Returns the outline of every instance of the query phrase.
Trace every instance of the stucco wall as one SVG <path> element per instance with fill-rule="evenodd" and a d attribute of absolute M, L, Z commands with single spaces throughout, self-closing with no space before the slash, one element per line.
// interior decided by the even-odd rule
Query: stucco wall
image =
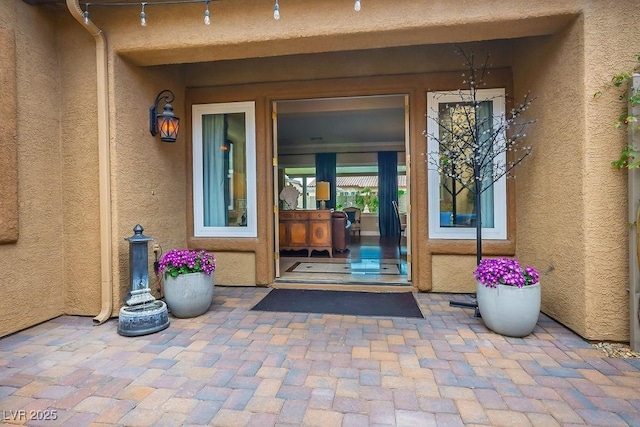
<path fill-rule="evenodd" d="M 627 173 L 612 168 L 611 161 L 618 158 L 622 147 L 626 144 L 627 133 L 615 130 L 612 124 L 626 108 L 625 102 L 620 102 L 616 90 L 606 90 L 602 98 L 594 98 L 593 94 L 611 81 L 613 75 L 632 68 L 640 51 L 640 35 L 638 31 L 637 13 L 627 11 L 637 10 L 638 2 L 631 0 L 617 2 L 614 9 L 608 2 L 591 2 L 590 7 L 585 10 L 585 86 L 583 96 L 587 123 L 584 149 L 586 154 L 584 168 L 586 172 L 584 180 L 586 256 L 585 268 L 587 317 L 585 321 L 585 336 L 601 339 L 628 340 L 629 321 L 628 264 Z M 626 332 L 621 338 L 620 329 Z"/>
<path fill-rule="evenodd" d="M 291 2 L 281 5 L 281 20 L 273 20 L 273 3 L 260 0 L 211 2 L 212 24 L 207 27 L 202 24 L 202 5 L 178 5 L 150 8 L 147 14 L 147 26 L 141 30 L 138 11 L 131 7 L 93 9 L 91 19 L 108 32 L 112 45 L 133 61 L 142 65 L 200 62 L 333 51 L 346 51 L 387 47 L 503 39 L 552 33 L 564 24 L 568 16 L 578 12 L 581 1 L 554 2 L 546 0 L 534 8 L 525 0 L 511 1 L 507 8 L 501 0 L 482 2 L 451 2 L 444 7 L 435 7 L 431 0 L 419 0 L 408 2 L 373 2 L 363 5 L 362 12 L 354 12 L 352 3 L 341 0 L 326 0 L 322 2 Z M 162 24 L 169 20 L 171 30 L 167 31 L 168 25 Z"/>
<path fill-rule="evenodd" d="M 530 133 L 535 145 L 534 153 L 518 173 L 517 185 L 518 239 L 517 255 L 542 270 L 543 296 L 543 310 L 586 338 L 594 339 L 629 340 L 627 252 L 628 238 L 626 187 L 626 174 L 612 168 L 611 161 L 617 158 L 627 136 L 614 129 L 613 122 L 623 110 L 624 104 L 617 99 L 618 93 L 607 89 L 600 98 L 594 98 L 594 94 L 606 87 L 614 74 L 632 67 L 640 42 L 631 32 L 620 31 L 612 38 L 611 28 L 634 28 L 633 15 L 613 12 L 604 2 L 592 2 L 583 9 L 584 15 L 562 33 L 545 39 L 520 41 L 514 45 L 514 83 L 517 94 L 522 95 L 527 89 L 539 98 L 529 113 L 539 121 Z"/>
<path fill-rule="evenodd" d="M 99 202 L 98 153 L 96 62 L 95 40 L 68 14 L 61 14 L 61 23 L 57 43 L 60 71 L 60 94 L 61 136 L 60 140 L 61 152 L 59 171 L 63 187 L 62 196 L 65 296 L 65 314 L 96 315 L 100 312 L 100 290 L 101 280 Z"/>
<path fill-rule="evenodd" d="M 432 287 L 431 291 L 436 292 L 469 293 L 476 293 L 476 283 L 472 273 L 476 266 L 476 259 L 475 255 L 471 256 L 449 255 L 434 255 L 432 258 Z"/>
<path fill-rule="evenodd" d="M 64 310 L 64 268 L 62 180 L 59 165 L 61 161 L 60 130 L 60 85 L 54 21 L 43 10 L 31 8 L 22 2 L 0 2 L 0 11 L 2 31 L 12 32 L 15 38 L 17 89 L 17 133 L 18 210 L 21 233 L 17 242 L 0 246 L 0 287 L 2 294 L 0 301 L 0 336 L 21 329 L 62 314 Z M 47 72 L 33 72 L 39 70 Z"/>
<path fill-rule="evenodd" d="M 516 96 L 520 98 L 529 90 L 536 99 L 528 115 L 537 121 L 527 132 L 534 147 L 533 153 L 516 172 L 517 198 L 517 255 L 523 263 L 535 266 L 541 273 L 543 311 L 554 318 L 562 318 L 563 322 L 580 333 L 585 333 L 585 278 L 584 195 L 583 191 L 584 169 L 584 111 L 580 106 L 584 89 L 582 81 L 584 58 L 582 39 L 582 20 L 578 19 L 570 28 L 555 36 L 543 39 L 522 41 L 514 45 L 514 84 Z M 570 120 L 567 116 L 568 111 L 572 111 Z"/>
<path fill-rule="evenodd" d="M 157 67 L 145 69 L 131 64 L 117 56 L 111 58 L 113 74 L 118 77 L 111 80 L 113 96 L 111 118 L 112 156 L 111 160 L 112 190 L 114 195 L 113 216 L 113 226 L 114 253 L 118 259 L 114 269 L 114 308 L 118 309 L 123 303 L 123 299 L 130 289 L 129 243 L 123 239 L 133 236 L 133 227 L 139 223 L 144 229 L 143 234 L 154 239 L 149 245 L 149 262 L 150 288 L 155 291 L 157 282 L 153 270 L 153 243 L 159 244 L 163 252 L 173 248 L 186 248 L 186 152 L 184 131 L 180 132 L 175 143 L 161 142 L 159 136 L 153 137 L 149 131 L 149 108 L 153 105 L 157 95 L 163 89 L 173 90 L 177 99 L 172 103 L 176 115 L 182 118 L 181 129 L 185 127 L 184 95 L 181 74 L 177 67 Z M 159 109 L 165 107 L 161 102 Z"/>
<path fill-rule="evenodd" d="M 429 1 L 397 3 L 390 9 L 386 3 L 365 5 L 363 12 L 354 15 L 349 6 L 334 0 L 320 4 L 296 3 L 282 9 L 283 19 L 275 22 L 271 16 L 271 6 L 257 1 L 244 2 L 241 8 L 233 1 L 215 3 L 213 8 L 214 26 L 200 26 L 201 9 L 178 6 L 159 8 L 149 18 L 147 28 L 139 29 L 137 13 L 115 8 L 105 14 L 94 12 L 92 18 L 110 34 L 111 47 L 136 64 L 190 63 L 239 59 L 234 61 L 183 66 L 185 86 L 198 86 L 371 75 L 459 69 L 448 55 L 436 54 L 448 46 L 414 48 L 409 45 L 546 35 L 556 33 L 551 37 L 517 41 L 513 46 L 514 85 L 518 96 L 529 88 L 539 98 L 531 112 L 540 122 L 531 135 L 538 147 L 518 175 L 531 177 L 517 182 L 517 254 L 525 263 L 537 265 L 549 286 L 545 286 L 543 309 L 587 337 L 624 338 L 626 309 L 617 310 L 624 293 L 626 262 L 626 234 L 616 232 L 625 220 L 625 208 L 611 212 L 610 206 L 624 195 L 624 180 L 610 173 L 608 155 L 616 150 L 602 150 L 597 130 L 602 110 L 592 108 L 590 97 L 603 72 L 595 64 L 612 71 L 611 53 L 624 51 L 633 37 L 611 37 L 611 28 L 633 28 L 631 13 L 624 17 L 605 2 L 540 2 L 533 11 L 528 1 L 512 1 L 506 9 L 500 0 L 475 4 L 453 3 L 446 9 L 434 9 Z M 143 209 L 128 207 L 136 191 L 126 188 L 127 183 L 139 190 L 149 191 L 150 182 L 132 183 L 128 169 L 117 167 L 117 221 L 119 234 L 128 233 L 137 212 Z M 148 69 L 134 69 L 136 77 L 115 92 L 114 100 L 137 94 Z M 134 121 L 124 112 L 115 116 L 123 130 L 144 129 L 144 120 Z M 136 151 L 122 146 L 122 140 L 116 135 L 118 164 Z M 128 112 L 141 110 L 137 97 L 126 103 Z M 419 226 L 417 246 L 429 250 Z M 304 54 L 319 53 L 312 68 Z M 170 19 L 173 31 L 167 32 L 161 23 Z M 157 157 L 147 160 L 149 166 L 164 163 Z M 599 283 L 613 277 L 611 286 L 605 287 Z M 121 245 L 118 251 L 121 261 L 118 271 L 123 272 Z M 384 48 L 377 51 L 357 51 L 363 48 Z M 606 300 L 607 309 L 598 308 Z M 629 0 L 619 7 L 633 4 Z M 427 51 L 437 52 L 430 58 Z M 584 18 L 574 18 L 583 12 Z"/>
<path fill-rule="evenodd" d="M 254 253 L 222 252 L 215 252 L 217 267 L 214 278 L 216 284 L 227 286 L 256 286 L 256 257 Z"/>
<path fill-rule="evenodd" d="M 211 2 L 213 25 L 202 26 L 202 5 L 186 4 L 149 8 L 147 28 L 139 25 L 139 11 L 129 7 L 93 8 L 90 17 L 105 33 L 110 44 L 109 86 L 113 239 L 114 311 L 128 289 L 128 238 L 137 222 L 165 250 L 188 245 L 188 150 L 184 130 L 175 145 L 163 143 L 148 134 L 148 109 L 159 91 L 168 87 L 176 92 L 175 113 L 186 118 L 185 93 L 189 87 L 297 80 L 319 81 L 323 79 L 454 70 L 461 68 L 447 43 L 528 37 L 522 40 L 491 42 L 497 53 L 492 66 L 512 65 L 516 96 L 529 89 L 538 98 L 530 114 L 539 120 L 530 135 L 537 148 L 517 174 L 517 257 L 543 271 L 543 310 L 588 338 L 624 339 L 628 331 L 626 296 L 627 274 L 626 184 L 624 175 L 609 167 L 624 139 L 608 126 L 617 115 L 615 94 L 607 93 L 595 101 L 592 96 L 612 74 L 631 65 L 640 43 L 629 28 L 635 28 L 633 14 L 619 12 L 634 5 L 634 0 L 625 0 L 612 7 L 608 1 L 540 1 L 534 9 L 526 0 L 475 2 L 448 3 L 447 8 L 435 8 L 432 1 L 364 3 L 359 14 L 345 1 L 299 2 L 283 5 L 281 21 L 272 19 L 272 4 L 256 0 Z M 18 175 L 20 238 L 16 244 L 0 245 L 0 258 L 7 273 L 2 279 L 6 297 L 0 300 L 0 335 L 62 313 L 96 314 L 99 298 L 99 271 L 97 170 L 94 43 L 65 12 L 30 6 L 18 0 L 0 3 L 0 26 L 16 34 Z M 413 223 L 417 287 L 439 289 L 448 273 L 452 278 L 467 268 L 469 256 L 430 256 L 433 247 L 426 237 L 426 193 L 425 171 L 413 175 Z M 220 263 L 240 262 L 256 268 L 245 272 L 263 278 L 269 270 L 249 251 L 236 258 L 222 249 Z M 420 119 L 412 124 L 414 155 L 425 151 Z M 263 225 L 260 246 L 267 253 L 269 227 Z M 414 93 L 412 108 L 424 108 L 423 93 Z M 46 264 L 46 271 L 32 268 L 35 259 Z M 225 281 L 227 267 L 220 267 L 218 279 Z M 271 168 L 261 169 L 263 179 Z"/>
<path fill-rule="evenodd" d="M 190 64 L 184 66 L 186 80 L 189 86 L 198 87 L 212 85 L 227 85 L 260 82 L 273 82 L 369 76 L 374 75 L 392 75 L 433 72 L 453 70 L 460 68 L 460 58 L 454 54 L 452 45 L 425 45 L 342 52 L 328 52 L 312 54 L 302 54 L 263 58 L 253 58 Z M 508 53 L 509 41 L 495 41 L 469 44 L 480 51 L 489 50 L 493 53 L 492 64 L 494 68 L 508 66 L 510 61 Z"/>
<path fill-rule="evenodd" d="M 0 183 L 0 201 L 0 244 L 16 242 L 19 232 L 18 207 L 18 193 L 17 143 L 16 139 L 17 109 L 16 52 L 15 35 L 13 26 L 3 22 L 0 26 L 0 85 L 3 89 L 3 101 L 0 105 L 0 116 L 4 118 L 0 123 Z"/>

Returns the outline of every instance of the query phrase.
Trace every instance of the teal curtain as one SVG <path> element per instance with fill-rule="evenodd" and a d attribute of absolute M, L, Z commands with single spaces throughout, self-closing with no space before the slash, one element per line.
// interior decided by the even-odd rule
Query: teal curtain
<path fill-rule="evenodd" d="M 318 153 L 315 155 L 316 171 L 316 182 L 321 181 L 330 182 L 330 200 L 326 202 L 327 209 L 334 209 L 336 205 L 336 153 Z M 319 202 L 316 203 L 316 208 L 319 208 Z"/>
<path fill-rule="evenodd" d="M 227 225 L 227 216 L 226 195 L 228 191 L 226 187 L 227 179 L 225 165 L 224 146 L 226 142 L 225 116 L 222 114 L 211 114 L 202 116 L 203 136 L 203 201 L 204 226 L 220 227 Z"/>
<path fill-rule="evenodd" d="M 397 152 L 378 152 L 378 197 L 379 203 L 378 210 L 379 230 L 381 236 L 396 236 L 400 232 L 392 205 L 392 201 L 398 201 L 398 185 Z"/>
<path fill-rule="evenodd" d="M 488 165 L 483 172 L 484 177 L 483 184 L 483 191 L 480 198 L 481 207 L 482 228 L 490 228 L 494 227 L 494 195 L 493 176 L 493 169 L 492 165 Z M 481 103 L 476 116 L 479 121 L 480 137 L 481 146 L 488 151 L 493 151 L 493 147 L 490 145 L 493 128 L 493 101 L 485 101 Z"/>

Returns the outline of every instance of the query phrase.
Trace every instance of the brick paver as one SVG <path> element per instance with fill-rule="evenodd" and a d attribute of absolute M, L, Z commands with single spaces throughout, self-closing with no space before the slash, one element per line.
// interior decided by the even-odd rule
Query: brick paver
<path fill-rule="evenodd" d="M 63 316 L 0 340 L 0 424 L 55 425 L 178 425 L 185 424 L 231 426 L 359 426 L 382 425 L 416 426 L 509 425 L 557 426 L 570 425 L 640 426 L 640 359 L 611 359 L 571 332 L 542 314 L 533 335 L 515 339 L 492 334 L 469 309 L 449 307 L 449 301 L 463 297 L 443 294 L 415 294 L 426 318 L 418 319 L 260 312 L 249 309 L 270 291 L 264 288 L 217 287 L 211 310 L 195 319 L 172 319 L 169 329 L 143 337 L 119 337 L 116 318 L 100 326 L 93 326 L 90 318 Z M 35 420 L 48 414 L 56 420 Z"/>

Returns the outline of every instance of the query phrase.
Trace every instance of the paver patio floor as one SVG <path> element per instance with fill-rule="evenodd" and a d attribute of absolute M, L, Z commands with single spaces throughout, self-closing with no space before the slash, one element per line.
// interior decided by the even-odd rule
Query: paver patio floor
<path fill-rule="evenodd" d="M 3 424 L 54 425 L 137 425 L 296 426 L 459 426 L 463 425 L 522 426 L 623 425 L 640 426 L 640 359 L 610 359 L 562 325 L 542 315 L 533 334 L 523 339 L 508 338 L 489 332 L 471 310 L 451 307 L 448 302 L 460 295 L 416 293 L 425 319 L 413 319 L 249 311 L 270 289 L 217 287 L 210 312 L 193 319 L 171 318 L 169 329 L 153 334 L 134 338 L 117 335 L 117 318 L 96 327 L 88 317 L 62 316 L 0 340 L 0 412 Z"/>

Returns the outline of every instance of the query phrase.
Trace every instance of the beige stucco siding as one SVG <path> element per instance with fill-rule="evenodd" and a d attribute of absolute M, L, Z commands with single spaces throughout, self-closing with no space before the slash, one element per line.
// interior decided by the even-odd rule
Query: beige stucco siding
<path fill-rule="evenodd" d="M 118 259 L 114 279 L 116 290 L 114 297 L 114 307 L 118 309 L 130 288 L 129 265 L 129 243 L 123 239 L 133 235 L 133 227 L 139 223 L 144 229 L 144 234 L 160 245 L 163 252 L 173 248 L 186 248 L 186 163 L 185 132 L 179 133 L 178 140 L 174 143 L 161 142 L 159 138 L 152 137 L 149 131 L 149 108 L 153 105 L 157 95 L 162 89 L 172 89 L 177 97 L 173 103 L 175 114 L 183 119 L 181 125 L 186 127 L 181 74 L 176 67 L 144 69 L 130 64 L 117 56 L 112 59 L 111 67 L 118 78 L 111 80 L 114 100 L 111 115 L 113 145 L 111 162 L 112 190 L 114 197 L 113 215 L 114 221 L 114 251 Z M 155 291 L 158 285 L 154 273 L 150 268 L 151 288 Z M 153 245 L 149 244 L 149 259 L 153 262 Z"/>
<path fill-rule="evenodd" d="M 607 90 L 598 100 L 592 97 L 617 72 L 632 66 L 640 41 L 635 24 L 631 0 L 617 2 L 576 0 L 531 2 L 525 0 L 448 3 L 446 8 L 436 7 L 431 0 L 364 2 L 362 12 L 354 12 L 352 3 L 336 0 L 282 3 L 280 21 L 272 19 L 272 3 L 256 0 L 211 2 L 212 26 L 202 26 L 202 4 L 147 7 L 147 27 L 140 27 L 137 6 L 91 8 L 91 19 L 103 30 L 108 42 L 109 119 L 111 231 L 114 315 L 129 287 L 128 242 L 134 226 L 140 223 L 162 249 L 210 246 L 219 256 L 215 283 L 233 285 L 268 284 L 274 278 L 270 101 L 305 94 L 320 96 L 352 94 L 372 83 L 383 93 L 399 90 L 411 96 L 413 284 L 422 291 L 471 292 L 474 242 L 435 242 L 428 239 L 425 154 L 424 123 L 426 91 L 453 88 L 452 77 L 460 74 L 460 59 L 453 54 L 453 43 L 470 42 L 477 52 L 491 51 L 492 65 L 506 73 L 499 81 L 520 99 L 528 89 L 537 98 L 529 114 L 538 121 L 529 134 L 536 149 L 517 172 L 510 189 L 513 201 L 509 241 L 485 244 L 488 255 L 514 255 L 542 271 L 543 310 L 587 338 L 621 340 L 628 339 L 626 176 L 610 167 L 625 139 L 610 126 L 621 110 L 617 94 Z M 3 297 L 0 301 L 0 336 L 63 313 L 94 315 L 100 310 L 100 216 L 95 41 L 63 7 L 32 7 L 20 0 L 0 1 L 0 40 L 5 44 L 15 37 L 15 167 L 19 240 L 0 246 Z M 258 108 L 259 182 L 267 186 L 259 195 L 260 219 L 257 239 L 241 242 L 231 239 L 210 243 L 191 237 L 190 103 L 255 99 Z M 175 111 L 183 120 L 177 143 L 165 144 L 148 133 L 148 110 L 160 90 L 169 88 L 176 92 Z M 12 71 L 3 63 L 0 78 Z M 0 178 L 11 177 L 11 167 Z M 154 260 L 150 245 L 149 266 Z"/>
<path fill-rule="evenodd" d="M 256 286 L 256 257 L 254 253 L 224 252 L 216 252 L 216 262 L 218 266 L 214 278 L 215 283 L 227 286 Z"/>
<path fill-rule="evenodd" d="M 0 300 L 0 336 L 35 324 L 63 313 L 65 308 L 64 285 L 63 203 L 62 198 L 63 184 L 59 165 L 61 161 L 60 130 L 60 91 L 55 23 L 43 13 L 20 2 L 0 2 L 0 13 L 3 30 L 13 32 L 15 39 L 17 90 L 17 104 L 16 129 L 20 236 L 18 242 L 0 245 L 0 289 L 2 293 Z M 47 70 L 35 74 L 34 70 Z"/>
<path fill-rule="evenodd" d="M 239 60 L 231 60 L 191 64 L 183 66 L 187 84 L 192 87 L 216 86 L 262 82 L 274 82 L 356 77 L 365 77 L 373 75 L 402 75 L 406 74 L 435 72 L 460 68 L 460 58 L 454 53 L 451 45 L 420 45 L 368 50 L 289 55 L 265 58 L 251 58 Z M 487 49 L 492 51 L 492 68 L 505 67 L 510 65 L 509 49 L 510 43 L 506 41 L 491 41 L 490 46 L 485 43 L 471 44 L 481 52 Z"/>
<path fill-rule="evenodd" d="M 92 19 L 110 34 L 113 45 L 128 58 L 140 65 L 199 62 L 333 51 L 344 51 L 377 48 L 512 38 L 553 33 L 566 24 L 571 15 L 579 13 L 580 1 L 555 2 L 546 1 L 534 8 L 525 0 L 509 2 L 509 7 L 504 7 L 502 1 L 449 3 L 446 8 L 436 6 L 429 0 L 406 2 L 384 2 L 367 4 L 359 13 L 353 12 L 353 4 L 338 0 L 328 0 L 320 3 L 292 2 L 281 6 L 281 20 L 273 20 L 272 4 L 258 0 L 246 1 L 229 1 L 212 3 L 212 26 L 203 26 L 201 5 L 156 7 L 147 11 L 147 26 L 140 32 L 138 13 L 134 8 L 112 8 L 108 12 L 92 11 Z M 171 20 L 171 31 L 158 24 L 164 20 Z"/>
<path fill-rule="evenodd" d="M 584 50 L 582 41 L 583 19 L 577 19 L 573 25 L 558 35 L 540 40 L 526 40 L 514 46 L 514 83 L 516 94 L 522 96 L 528 89 L 536 98 L 529 115 L 538 121 L 529 132 L 531 140 L 536 145 L 533 153 L 516 173 L 517 197 L 517 254 L 524 262 L 540 269 L 544 311 L 554 318 L 563 318 L 567 325 L 583 334 L 586 330 L 584 319 L 586 315 L 585 274 L 584 195 L 581 183 L 584 178 L 584 155 L 583 150 L 585 115 L 582 106 Z"/>
<path fill-rule="evenodd" d="M 594 98 L 594 94 L 607 86 L 613 74 L 633 66 L 634 53 L 640 48 L 640 43 L 632 31 L 623 32 L 627 37 L 623 40 L 611 37 L 611 28 L 631 28 L 635 25 L 628 14 L 611 14 L 594 2 L 584 9 L 584 15 L 564 31 L 544 41 L 527 40 L 518 44 L 514 50 L 514 85 L 518 94 L 530 89 L 538 98 L 530 113 L 538 121 L 531 135 L 537 144 L 533 154 L 518 173 L 517 185 L 518 235 L 518 255 L 542 269 L 543 305 L 546 313 L 557 319 L 587 338 L 598 339 L 627 340 L 629 323 L 628 314 L 627 237 L 626 174 L 610 167 L 625 142 L 625 135 L 614 130 L 612 123 L 622 111 L 616 92 L 607 89 L 601 98 Z"/>
<path fill-rule="evenodd" d="M 618 99 L 620 92 L 607 89 L 601 98 L 593 98 L 594 94 L 610 81 L 614 74 L 627 70 L 634 66 L 636 54 L 640 51 L 640 33 L 637 22 L 637 2 L 626 1 L 616 4 L 614 9 L 606 2 L 591 2 L 585 13 L 586 30 L 584 34 L 585 57 L 584 88 L 583 96 L 586 114 L 584 179 L 586 256 L 585 268 L 587 312 L 584 337 L 598 339 L 618 339 L 618 329 L 629 324 L 628 261 L 627 178 L 626 172 L 613 169 L 610 162 L 619 157 L 621 147 L 626 143 L 627 133 L 615 130 L 612 124 L 625 109 Z"/>
<path fill-rule="evenodd" d="M 11 243 L 17 241 L 19 232 L 17 145 L 16 137 L 17 125 L 17 90 L 16 61 L 16 45 L 14 27 L 10 25 L 0 27 L 0 85 L 3 89 L 3 101 L 0 105 L 0 114 L 3 119 L 0 123 L 0 183 L 0 201 L 0 243 Z"/>
<path fill-rule="evenodd" d="M 451 255 L 432 255 L 432 287 L 431 291 L 436 292 L 471 293 L 476 293 L 476 283 L 472 273 L 476 266 L 476 255 L 469 256 Z"/>
<path fill-rule="evenodd" d="M 100 245 L 98 159 L 98 149 L 95 42 L 88 33 L 74 23 L 72 17 L 64 15 L 61 20 L 67 24 L 60 27 L 57 39 L 59 54 L 60 84 L 60 112 L 62 124 L 60 131 L 61 158 L 58 169 L 62 180 L 63 238 L 61 242 L 64 249 L 64 267 L 65 313 L 82 315 L 97 314 L 100 310 Z"/>

